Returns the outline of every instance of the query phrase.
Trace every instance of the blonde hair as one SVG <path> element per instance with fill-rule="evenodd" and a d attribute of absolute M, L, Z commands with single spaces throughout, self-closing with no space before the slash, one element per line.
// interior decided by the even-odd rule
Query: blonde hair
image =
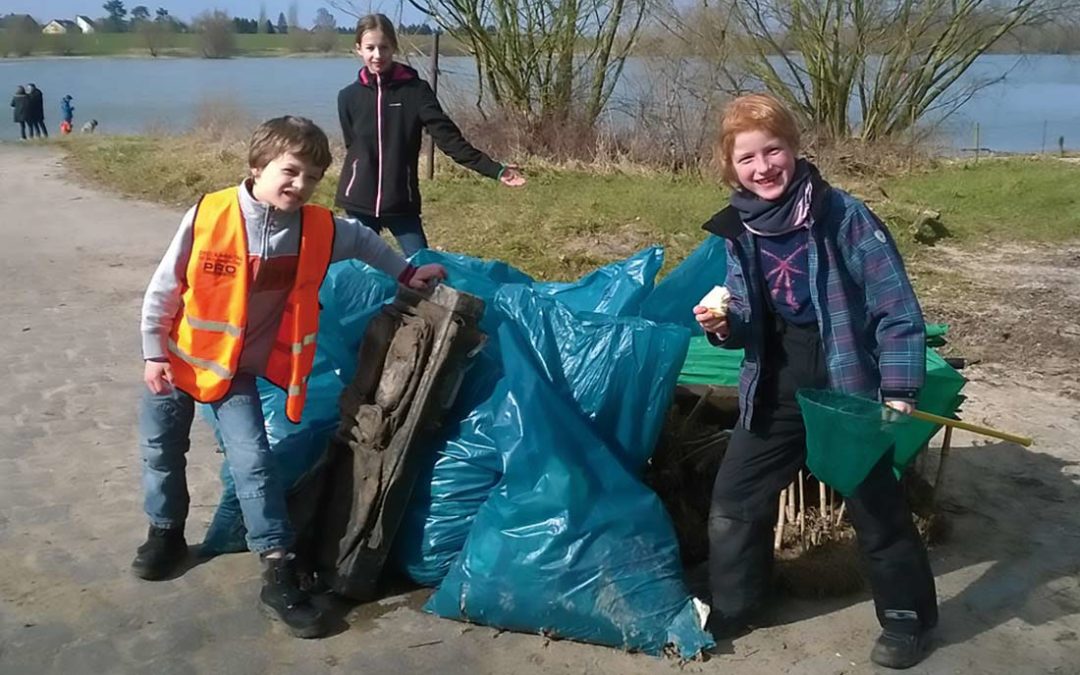
<path fill-rule="evenodd" d="M 721 127 L 715 149 L 723 180 L 737 189 L 740 185 L 732 161 L 732 154 L 736 135 L 748 131 L 765 131 L 786 142 L 795 154 L 800 150 L 800 134 L 797 122 L 790 109 L 774 96 L 767 94 L 751 94 L 735 98 L 725 108 L 721 117 Z"/>
<path fill-rule="evenodd" d="M 355 43 L 359 45 L 365 32 L 373 30 L 379 30 L 386 38 L 395 52 L 399 51 L 397 38 L 395 29 L 393 24 L 389 18 L 383 14 L 379 13 L 374 13 L 363 17 L 358 21 L 355 33 Z"/>
<path fill-rule="evenodd" d="M 295 116 L 284 116 L 268 120 L 259 125 L 253 133 L 249 146 L 249 166 L 254 169 L 263 169 L 272 161 L 285 153 L 292 153 L 318 166 L 325 172 L 332 160 L 328 138 L 321 128 L 308 118 Z"/>

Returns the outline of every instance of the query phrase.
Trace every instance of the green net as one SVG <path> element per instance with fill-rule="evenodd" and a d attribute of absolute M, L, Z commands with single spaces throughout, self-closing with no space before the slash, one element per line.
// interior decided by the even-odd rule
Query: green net
<path fill-rule="evenodd" d="M 692 338 L 686 359 L 680 374 L 679 384 L 703 384 L 734 388 L 738 386 L 738 378 L 743 356 L 742 350 L 728 350 L 715 347 L 703 335 Z M 962 375 L 949 365 L 934 349 L 926 348 L 926 377 L 916 404 L 919 410 L 952 418 L 963 399 L 960 393 L 966 382 Z M 889 436 L 895 447 L 893 465 L 899 474 L 912 461 L 941 427 L 929 422 L 911 419 L 901 425 L 890 427 Z M 942 342 L 948 326 L 938 324 L 927 325 L 928 344 Z M 808 422 L 808 445 L 812 435 Z M 818 416 L 826 416 L 828 411 L 818 411 Z M 873 458 L 875 462 L 882 457 L 879 453 Z M 866 473 L 862 473 L 858 480 L 865 478 Z M 875 401 L 868 402 L 880 408 Z M 872 468 L 873 461 L 865 469 Z"/>
<path fill-rule="evenodd" d="M 872 469 L 890 448 L 896 445 L 897 439 L 916 419 L 899 414 L 876 401 L 832 391 L 803 389 L 796 394 L 806 428 L 807 466 L 813 475 L 846 496 L 853 494 Z"/>

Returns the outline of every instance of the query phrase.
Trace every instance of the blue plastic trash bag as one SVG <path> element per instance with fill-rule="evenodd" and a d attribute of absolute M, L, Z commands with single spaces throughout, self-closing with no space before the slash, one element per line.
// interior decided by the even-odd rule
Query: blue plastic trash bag
<path fill-rule="evenodd" d="M 572 311 L 594 312 L 600 309 L 614 317 L 635 313 L 652 289 L 655 276 L 662 264 L 663 250 L 655 247 L 642 250 L 630 258 L 606 266 L 573 283 L 534 283 L 530 278 L 504 263 L 496 263 L 424 249 L 413 260 L 418 263 L 438 262 L 447 267 L 451 286 L 481 296 L 487 304 L 481 327 L 490 337 L 478 361 L 466 375 L 454 409 L 446 417 L 443 432 L 433 445 L 433 466 L 418 480 L 395 542 L 395 558 L 411 579 L 425 585 L 436 585 L 445 575 L 464 542 L 477 511 L 502 474 L 502 457 L 490 438 L 490 428 L 495 419 L 496 407 L 506 393 L 496 385 L 503 379 L 502 359 L 498 346 L 498 325 L 507 318 L 504 305 L 493 301 L 501 288 L 532 288 L 534 295 L 553 296 Z M 601 379 L 592 379 L 592 390 L 605 389 L 604 394 L 594 393 L 593 410 L 625 406 L 626 410 L 636 409 L 616 387 L 606 387 Z M 647 438 L 627 439 L 624 445 L 651 450 L 652 444 Z M 579 343 L 575 348 L 586 357 L 604 358 L 603 353 L 591 353 Z M 612 364 L 595 362 L 590 367 L 610 374 Z M 632 331 L 624 328 L 623 340 L 633 342 Z M 550 332 L 544 339 L 557 345 L 558 336 Z M 636 372 L 638 365 L 623 364 L 625 372 Z M 627 353 L 627 358 L 645 358 L 640 351 Z M 646 384 L 635 379 L 633 386 L 638 389 Z M 650 353 L 649 358 L 675 358 Z M 587 364 L 579 360 L 578 372 Z"/>
<path fill-rule="evenodd" d="M 598 269 L 576 282 L 569 283 L 549 282 L 536 284 L 534 288 L 540 293 L 555 298 L 571 309 L 581 311 L 588 311 L 613 316 L 635 316 L 640 313 L 642 304 L 653 292 L 655 278 L 663 264 L 664 254 L 662 247 L 647 248 L 624 260 Z"/>
<path fill-rule="evenodd" d="M 715 286 L 724 284 L 726 272 L 726 256 L 725 241 L 719 237 L 709 236 L 659 283 L 643 303 L 641 316 L 659 323 L 671 323 L 690 328 L 697 334 L 703 334 L 693 316 L 692 309 L 705 294 Z"/>
<path fill-rule="evenodd" d="M 659 498 L 625 465 L 623 457 L 595 432 L 595 425 L 562 390 L 542 374 L 551 367 L 535 349 L 527 327 L 505 321 L 498 332 L 506 370 L 507 396 L 501 402 L 492 436 L 503 451 L 506 463 L 504 477 L 477 515 L 463 553 L 425 608 L 443 617 L 635 650 L 658 655 L 670 644 L 684 659 L 714 645 L 683 582 L 678 546 L 670 520 Z M 647 376 L 665 380 L 673 388 L 677 367 L 665 372 L 649 372 Z M 683 350 L 689 334 L 682 329 Z"/>
<path fill-rule="evenodd" d="M 258 383 L 269 444 L 279 480 L 286 486 L 293 486 L 319 459 L 340 419 L 338 403 L 342 390 L 356 372 L 358 348 L 367 323 L 396 292 L 397 281 L 358 261 L 345 261 L 331 266 L 320 290 L 321 313 L 316 356 L 309 382 L 307 399 L 301 424 L 293 424 L 284 416 L 285 393 L 261 378 Z M 228 461 L 225 457 L 220 473 L 223 489 L 222 496 L 200 550 L 206 556 L 246 550 L 245 531 Z M 208 406 L 200 406 L 204 417 L 218 434 Z"/>

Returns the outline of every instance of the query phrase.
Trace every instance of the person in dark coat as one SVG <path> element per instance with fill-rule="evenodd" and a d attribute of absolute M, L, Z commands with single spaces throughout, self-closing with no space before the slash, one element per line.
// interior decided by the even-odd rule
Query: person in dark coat
<path fill-rule="evenodd" d="M 36 84 L 30 83 L 27 88 L 27 93 L 30 99 L 29 115 L 27 120 L 31 125 L 31 137 L 37 135 L 48 138 L 48 133 L 44 119 L 44 110 L 43 95 L 40 89 L 36 88 Z"/>
<path fill-rule="evenodd" d="M 27 136 L 27 129 L 30 100 L 23 86 L 18 86 L 11 102 L 11 106 L 13 109 L 13 118 L 15 123 L 19 124 L 20 128 L 20 132 L 22 140 L 26 140 Z"/>

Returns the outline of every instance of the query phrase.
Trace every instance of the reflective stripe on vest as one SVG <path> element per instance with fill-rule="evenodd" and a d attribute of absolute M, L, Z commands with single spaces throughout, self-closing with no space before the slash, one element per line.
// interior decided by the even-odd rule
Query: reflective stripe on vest
<path fill-rule="evenodd" d="M 185 274 L 182 310 L 171 331 L 168 347 L 175 385 L 204 403 L 217 400 L 227 393 L 239 364 L 247 321 L 249 270 L 247 243 L 237 187 L 203 196 L 196 209 L 191 257 Z M 287 392 L 286 417 L 299 423 L 306 395 L 307 381 L 314 360 L 319 314 L 318 291 L 330 261 L 334 234 L 333 213 L 321 207 L 304 206 L 301 214 L 299 256 L 293 288 L 286 301 L 278 334 L 263 376 Z"/>

